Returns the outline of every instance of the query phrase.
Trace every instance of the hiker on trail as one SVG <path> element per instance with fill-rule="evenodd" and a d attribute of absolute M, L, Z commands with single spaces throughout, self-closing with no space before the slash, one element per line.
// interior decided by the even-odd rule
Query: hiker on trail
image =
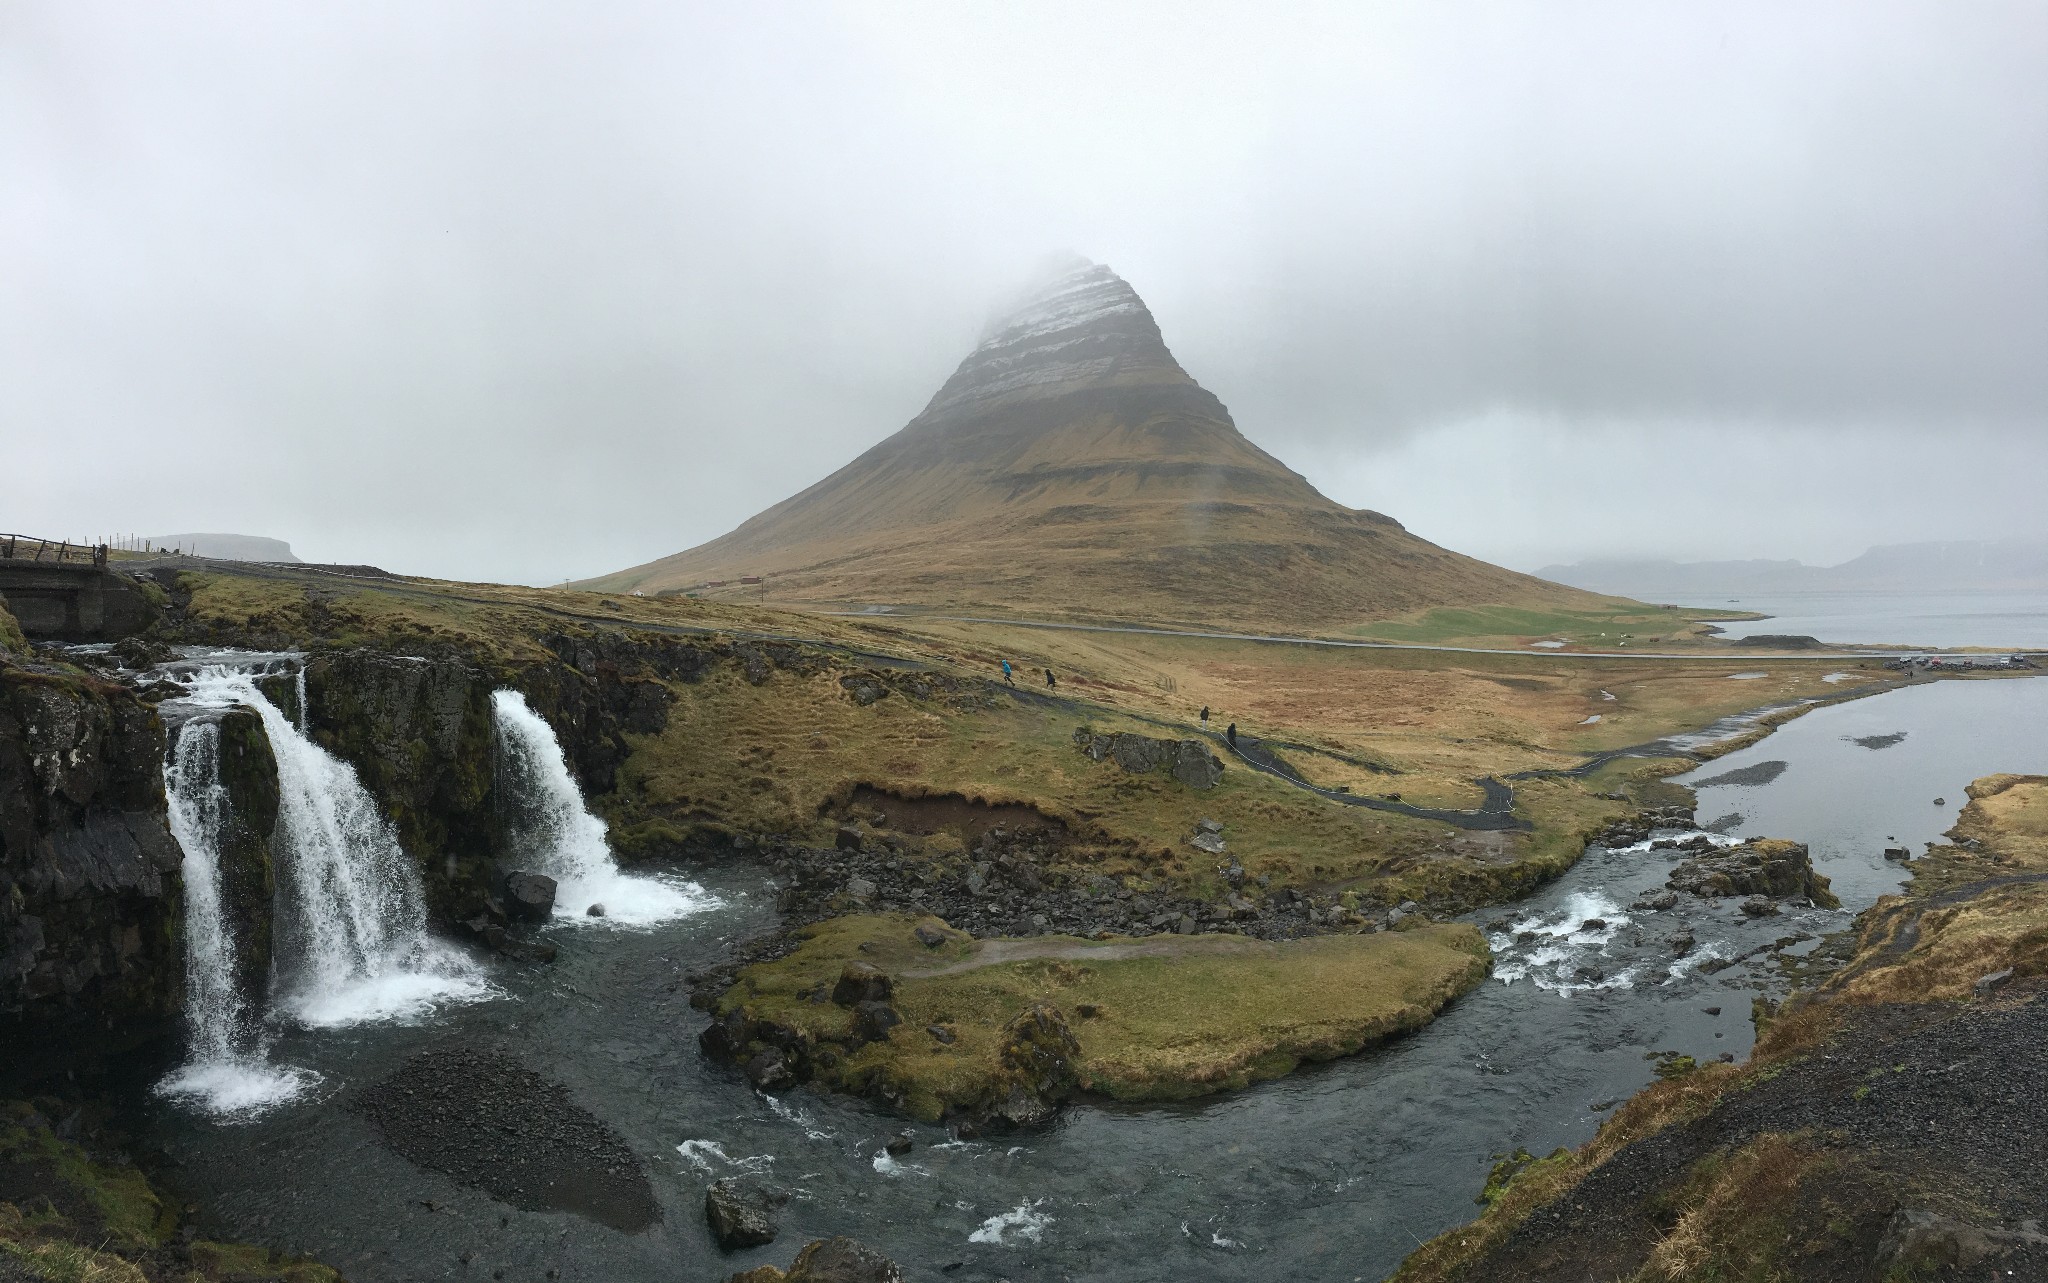
<path fill-rule="evenodd" d="M 1006 659 L 1001 661 L 1001 669 L 1006 683 L 1014 686 L 1012 667 L 1009 661 Z"/>
<path fill-rule="evenodd" d="M 1226 734 L 1226 738 L 1231 748 L 1235 750 L 1237 746 L 1237 728 L 1233 722 L 1227 727 Z"/>
<path fill-rule="evenodd" d="M 1205 725 L 1208 723 L 1210 716 L 1210 709 L 1205 704 L 1200 711 L 1199 717 L 1201 722 Z"/>
<path fill-rule="evenodd" d="M 1049 689 L 1056 688 L 1056 679 L 1052 670 L 1048 668 L 1044 670 L 1046 679 L 1046 684 Z"/>

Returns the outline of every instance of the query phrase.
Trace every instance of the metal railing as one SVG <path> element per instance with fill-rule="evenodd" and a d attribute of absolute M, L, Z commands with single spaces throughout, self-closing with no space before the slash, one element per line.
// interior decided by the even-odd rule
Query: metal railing
<path fill-rule="evenodd" d="M 89 563 L 101 567 L 107 563 L 109 550 L 106 544 L 85 545 L 18 534 L 0 533 L 0 559 L 51 563 Z"/>

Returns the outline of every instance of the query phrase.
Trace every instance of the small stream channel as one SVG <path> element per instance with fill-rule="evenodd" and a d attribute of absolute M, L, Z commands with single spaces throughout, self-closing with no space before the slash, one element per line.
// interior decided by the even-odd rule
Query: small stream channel
<path fill-rule="evenodd" d="M 360 1283 L 418 1279 L 712 1280 L 759 1262 L 785 1263 L 798 1244 L 826 1234 L 849 1233 L 889 1252 L 914 1280 L 1380 1279 L 1423 1239 L 1470 1217 L 1493 1155 L 1522 1146 L 1536 1153 L 1585 1141 L 1610 1107 L 1652 1079 L 1654 1053 L 1744 1056 L 1752 996 L 1774 976 L 1767 955 L 1709 973 L 1702 964 L 1837 929 L 1904 875 L 1882 848 L 1923 845 L 1952 824 L 1969 779 L 1994 771 L 2048 771 L 2048 681 L 1942 682 L 1814 711 L 1761 742 L 1695 771 L 1702 822 L 1738 814 L 1722 830 L 1806 840 L 1846 906 L 1745 920 L 1732 902 L 1685 901 L 1664 914 L 1630 909 L 1638 892 L 1661 885 L 1680 852 L 1595 847 L 1567 876 L 1522 904 L 1473 914 L 1497 945 L 1496 975 L 1428 1028 L 1376 1051 L 1205 1103 L 1168 1108 L 1076 1107 L 1049 1131 L 959 1144 L 938 1128 L 914 1127 L 919 1147 L 899 1162 L 879 1152 L 900 1121 L 802 1088 L 772 1100 L 700 1056 L 683 973 L 719 959 L 726 944 L 772 922 L 772 890 L 756 873 L 734 868 L 691 871 L 723 907 L 653 928 L 556 926 L 561 960 L 540 970 L 493 963 L 504 996 L 405 1023 L 282 1032 L 272 1054 L 322 1076 L 309 1098 L 244 1121 L 221 1122 L 137 1089 L 133 1106 L 167 1183 L 199 1206 L 206 1230 L 318 1256 Z M 564 1084 L 643 1156 L 664 1220 L 628 1235 L 568 1213 L 519 1211 L 410 1165 L 383 1145 L 349 1102 L 416 1051 L 454 1045 L 505 1048 Z M 712 1178 L 754 1169 L 796 1193 L 775 1246 L 722 1256 L 705 1231 L 701 1199 Z M 1684 926 L 1700 943 L 1683 957 L 1668 942 Z"/>

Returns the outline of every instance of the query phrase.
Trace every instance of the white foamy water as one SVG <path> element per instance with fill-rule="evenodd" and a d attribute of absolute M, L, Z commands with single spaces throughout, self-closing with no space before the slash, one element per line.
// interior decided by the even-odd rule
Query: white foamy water
<path fill-rule="evenodd" d="M 1560 907 L 1547 913 L 1523 915 L 1490 941 L 1497 955 L 1494 976 L 1505 985 L 1526 979 L 1539 988 L 1565 995 L 1595 989 L 1631 987 L 1636 974 L 1633 966 L 1609 975 L 1598 961 L 1605 953 L 1605 947 L 1631 919 L 1619 904 L 1598 891 L 1573 892 Z M 1602 972 L 1599 979 L 1578 976 L 1580 967 L 1592 967 Z"/>
<path fill-rule="evenodd" d="M 1054 1218 L 1037 1210 L 1046 1200 L 1041 1199 L 1021 1204 L 1010 1211 L 987 1218 L 968 1238 L 969 1242 L 996 1245 L 1022 1240 L 1037 1243 Z"/>
<path fill-rule="evenodd" d="M 556 881 L 555 917 L 596 925 L 642 926 L 688 916 L 717 906 L 718 902 L 694 882 L 668 876 L 621 873 L 608 845 L 606 824 L 588 811 L 552 727 L 529 706 L 521 692 L 504 688 L 493 695 L 501 791 L 511 798 L 511 844 L 526 871 L 545 874 Z M 588 915 L 591 905 L 603 905 L 602 917 Z"/>
<path fill-rule="evenodd" d="M 182 869 L 185 894 L 187 1062 L 157 1084 L 158 1095 L 184 1100 L 212 1113 L 251 1116 L 295 1098 L 320 1080 L 318 1074 L 294 1067 L 271 1064 L 235 978 L 239 950 L 220 898 L 220 843 L 230 816 L 230 799 L 219 773 L 220 728 L 216 721 L 199 720 L 181 726 L 165 766 L 168 825 L 184 854 Z"/>
<path fill-rule="evenodd" d="M 190 702 L 202 707 L 247 706 L 261 717 L 279 776 L 280 810 L 274 846 L 277 889 L 275 1008 L 304 1026 L 327 1027 L 383 1020 L 417 1020 L 442 1005 L 493 998 L 498 992 L 472 959 L 429 937 L 421 877 L 375 802 L 348 765 L 308 738 L 255 684 L 255 673 L 212 665 L 186 679 Z"/>

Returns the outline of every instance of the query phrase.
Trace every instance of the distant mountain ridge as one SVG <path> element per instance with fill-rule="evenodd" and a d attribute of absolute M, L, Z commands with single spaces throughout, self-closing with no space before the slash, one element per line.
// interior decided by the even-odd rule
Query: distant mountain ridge
<path fill-rule="evenodd" d="M 145 536 L 148 547 L 172 548 L 193 555 L 223 560 L 265 562 L 297 563 L 300 559 L 294 555 L 288 542 L 274 538 L 227 533 L 187 533 L 179 534 Z"/>
<path fill-rule="evenodd" d="M 1679 595 L 1848 591 L 1880 592 L 1989 591 L 2048 591 L 2048 543 L 2012 541 L 1943 541 L 1876 546 L 1842 565 L 1813 567 L 1794 560 L 1680 562 L 1667 560 L 1587 560 L 1571 565 L 1551 565 L 1537 572 L 1538 576 L 1592 591 L 1637 597 L 1666 598 Z"/>
<path fill-rule="evenodd" d="M 732 592 L 740 579 L 767 579 L 758 591 L 776 602 L 824 605 L 891 605 L 1267 627 L 1326 628 L 1451 604 L 1598 605 L 1583 594 L 1442 549 L 1409 533 L 1392 517 L 1338 505 L 1239 432 L 1222 403 L 1180 367 L 1139 295 L 1109 268 L 1083 260 L 1045 280 L 997 321 L 911 423 L 829 476 L 705 545 L 582 584 L 602 590 Z"/>

